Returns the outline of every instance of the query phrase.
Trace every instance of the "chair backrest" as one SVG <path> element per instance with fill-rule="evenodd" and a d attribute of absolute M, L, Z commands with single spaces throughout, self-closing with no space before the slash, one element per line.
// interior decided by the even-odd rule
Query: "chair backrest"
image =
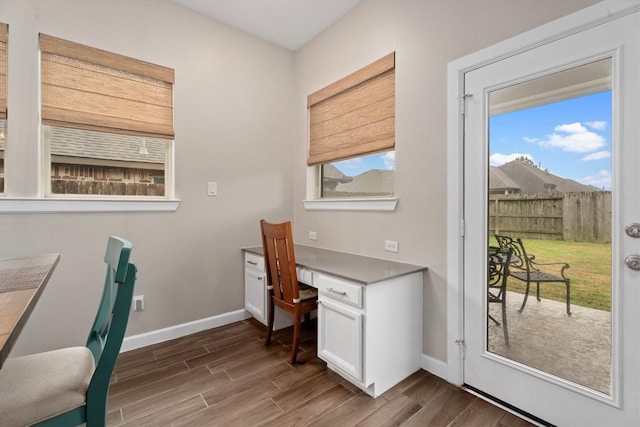
<path fill-rule="evenodd" d="M 87 403 L 90 408 L 93 399 L 106 402 L 106 395 L 113 370 L 121 347 L 129 317 L 137 271 L 135 264 L 129 262 L 132 245 L 126 240 L 111 236 L 109 238 L 104 260 L 107 265 L 105 282 L 102 296 L 94 323 L 89 334 L 86 345 L 92 352 L 96 366 L 87 395 Z"/>
<path fill-rule="evenodd" d="M 276 224 L 266 222 L 264 219 L 260 221 L 262 236 L 263 249 L 266 263 L 266 269 L 268 285 L 273 292 L 273 296 L 284 303 L 293 307 L 294 302 L 299 301 L 299 293 L 296 268 L 295 254 L 290 221 Z"/>
<path fill-rule="evenodd" d="M 503 249 L 497 248 L 497 250 L 490 250 L 488 258 L 488 288 L 500 288 L 499 295 L 506 290 L 507 278 L 509 274 L 509 269 L 513 252 L 512 248 Z"/>
<path fill-rule="evenodd" d="M 530 271 L 530 262 L 531 260 L 527 254 L 522 241 L 519 237 L 515 239 L 507 236 L 496 235 L 494 235 L 502 251 L 508 250 L 512 251 L 510 267 L 513 268 Z"/>

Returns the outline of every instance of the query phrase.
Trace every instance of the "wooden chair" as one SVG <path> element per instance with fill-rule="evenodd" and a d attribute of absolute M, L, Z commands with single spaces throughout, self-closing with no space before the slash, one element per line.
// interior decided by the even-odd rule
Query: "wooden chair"
<path fill-rule="evenodd" d="M 540 302 L 540 283 L 564 283 L 566 288 L 566 309 L 567 315 L 571 316 L 570 305 L 570 279 L 565 276 L 565 270 L 569 268 L 569 264 L 564 262 L 544 263 L 539 263 L 535 261 L 535 256 L 527 253 L 520 237 L 515 239 L 505 236 L 495 235 L 497 241 L 501 249 L 511 249 L 513 252 L 509 273 L 510 276 L 526 283 L 526 288 L 523 302 L 519 311 L 521 314 L 526 304 L 531 282 L 536 283 L 536 298 Z M 555 274 L 547 271 L 543 271 L 542 268 L 549 269 L 549 267 L 559 269 L 559 274 Z"/>
<path fill-rule="evenodd" d="M 270 345 L 273 328 L 275 306 L 293 314 L 293 326 L 294 330 L 292 346 L 289 363 L 294 364 L 296 360 L 301 326 L 301 317 L 304 313 L 306 319 L 310 318 L 309 313 L 317 308 L 318 289 L 307 287 L 300 287 L 297 278 L 296 263 L 290 221 L 278 224 L 267 223 L 264 219 L 260 221 L 268 287 L 268 317 L 267 334 L 264 345 Z"/>
<path fill-rule="evenodd" d="M 106 425 L 107 396 L 111 377 L 121 346 L 128 321 L 137 269 L 129 260 L 132 245 L 127 241 L 116 237 L 109 237 L 104 261 L 107 265 L 105 284 L 98 311 L 85 346 L 73 347 L 9 359 L 0 370 L 0 426 L 13 426 L 37 425 L 44 426 L 74 426 L 84 423 L 89 427 Z"/>
<path fill-rule="evenodd" d="M 488 303 L 501 303 L 501 313 L 504 338 L 506 346 L 510 347 L 508 331 L 506 308 L 506 293 L 507 279 L 509 275 L 509 267 L 513 251 L 510 248 L 504 251 L 499 248 L 490 247 L 488 258 Z M 494 317 L 488 314 L 488 319 L 491 319 L 497 326 L 502 325 Z"/>

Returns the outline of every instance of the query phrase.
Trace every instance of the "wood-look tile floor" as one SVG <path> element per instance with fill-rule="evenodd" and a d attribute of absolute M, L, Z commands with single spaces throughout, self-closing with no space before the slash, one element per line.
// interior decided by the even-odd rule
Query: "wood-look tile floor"
<path fill-rule="evenodd" d="M 291 329 L 275 332 L 271 346 L 265 347 L 263 343 L 265 327 L 254 320 L 250 319 L 121 354 L 112 379 L 108 403 L 108 425 L 113 426 L 342 426 L 530 426 L 533 425 L 423 370 L 418 371 L 376 399 L 372 398 L 327 368 L 325 363 L 316 357 L 316 338 L 314 329 L 303 331 L 297 363 L 293 366 L 287 363 L 291 340 Z"/>

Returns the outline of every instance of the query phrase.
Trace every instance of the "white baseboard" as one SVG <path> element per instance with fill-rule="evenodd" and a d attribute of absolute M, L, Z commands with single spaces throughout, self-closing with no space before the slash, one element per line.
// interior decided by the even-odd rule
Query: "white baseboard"
<path fill-rule="evenodd" d="M 421 367 L 425 370 L 445 380 L 445 381 L 449 381 L 448 376 L 448 368 L 447 363 L 440 360 L 432 357 L 422 353 L 421 360 Z"/>
<path fill-rule="evenodd" d="M 194 333 L 228 324 L 250 318 L 251 314 L 242 309 L 236 311 L 173 326 L 140 334 L 131 336 L 125 337 L 120 351 L 123 352 L 166 341 L 188 335 Z"/>

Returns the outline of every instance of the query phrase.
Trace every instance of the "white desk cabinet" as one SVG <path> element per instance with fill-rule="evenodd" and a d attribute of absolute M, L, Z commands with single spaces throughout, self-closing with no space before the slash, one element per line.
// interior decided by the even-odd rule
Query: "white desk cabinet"
<path fill-rule="evenodd" d="M 327 366 L 375 398 L 419 369 L 422 350 L 422 287 L 423 267 L 370 258 L 296 245 L 296 260 L 299 267 L 298 276 L 319 290 L 317 348 L 319 357 L 326 362 Z M 256 263 L 264 268 L 261 248 L 245 248 L 245 307 L 259 320 L 266 323 L 266 285 L 262 293 L 252 292 L 250 283 L 258 284 L 248 270 Z M 261 311 L 253 307 L 260 306 L 259 295 L 264 295 L 264 320 L 258 317 Z"/>
<path fill-rule="evenodd" d="M 266 325 L 268 312 L 267 307 L 267 302 L 266 276 L 263 256 L 245 252 L 244 259 L 245 310 L 252 314 L 254 318 Z M 292 317 L 276 308 L 274 320 L 274 329 L 276 330 L 293 325 Z"/>

